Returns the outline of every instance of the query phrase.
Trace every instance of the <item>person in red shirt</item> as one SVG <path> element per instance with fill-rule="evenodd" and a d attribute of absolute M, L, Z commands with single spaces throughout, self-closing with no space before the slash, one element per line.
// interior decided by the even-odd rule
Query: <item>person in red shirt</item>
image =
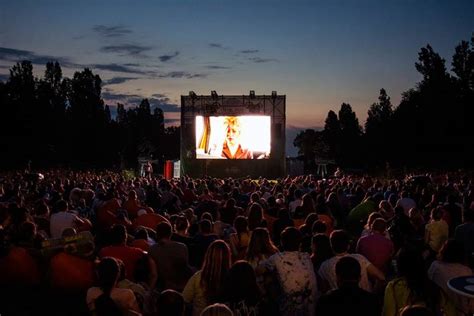
<path fill-rule="evenodd" d="M 125 266 L 126 278 L 132 281 L 135 280 L 134 274 L 140 260 L 147 260 L 150 273 L 149 285 L 152 289 L 156 282 L 156 267 L 152 259 L 148 257 L 147 253 L 138 248 L 127 246 L 127 232 L 125 226 L 121 225 L 113 225 L 110 233 L 113 243 L 109 246 L 102 248 L 99 254 L 99 258 L 112 257 L 122 260 Z"/>
<path fill-rule="evenodd" d="M 135 239 L 132 241 L 131 246 L 134 247 L 142 249 L 144 251 L 148 252 L 151 245 L 150 245 L 148 232 L 146 228 L 144 227 L 138 227 L 137 231 L 135 235 Z"/>
<path fill-rule="evenodd" d="M 70 292 L 85 291 L 94 285 L 95 281 L 95 266 L 94 257 L 92 256 L 94 249 L 93 243 L 89 243 L 82 248 L 86 253 L 82 256 L 74 254 L 70 254 L 66 249 L 53 257 L 51 259 L 49 267 L 49 273 L 51 285 L 54 289 Z"/>
<path fill-rule="evenodd" d="M 124 203 L 123 208 L 127 211 L 129 219 L 133 219 L 137 217 L 137 212 L 143 207 L 141 207 L 137 197 L 137 194 L 135 190 L 131 190 L 128 195 L 128 200 Z"/>
<path fill-rule="evenodd" d="M 156 230 L 157 225 L 162 222 L 168 222 L 168 220 L 164 217 L 158 214 L 154 213 L 152 209 L 150 208 L 146 208 L 148 209 L 140 209 L 137 213 L 138 217 L 133 221 L 132 227 L 135 229 L 141 226 L 152 229 L 152 230 Z"/>

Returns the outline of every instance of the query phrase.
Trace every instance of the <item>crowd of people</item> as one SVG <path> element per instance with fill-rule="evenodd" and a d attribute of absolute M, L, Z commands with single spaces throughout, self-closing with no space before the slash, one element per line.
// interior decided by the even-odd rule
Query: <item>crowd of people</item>
<path fill-rule="evenodd" d="M 456 294 L 447 287 L 447 281 L 454 277 L 472 275 L 474 243 L 474 193 L 471 175 L 461 172 L 395 179 L 338 174 L 328 180 L 309 175 L 274 180 L 243 178 L 218 179 L 214 177 L 167 179 L 157 176 L 131 178 L 115 172 L 49 170 L 40 173 L 14 172 L 0 174 L 0 315 L 7 315 L 237 315 L 385 315 L 466 315 L 474 311 L 471 300 Z"/>

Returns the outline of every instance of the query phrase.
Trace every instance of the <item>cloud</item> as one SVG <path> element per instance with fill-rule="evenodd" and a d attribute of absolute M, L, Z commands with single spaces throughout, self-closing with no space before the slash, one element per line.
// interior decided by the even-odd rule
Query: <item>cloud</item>
<path fill-rule="evenodd" d="M 181 108 L 177 104 L 171 103 L 170 104 L 170 99 L 166 97 L 167 98 L 148 98 L 149 101 L 152 108 L 158 107 L 159 108 L 165 112 L 181 112 Z"/>
<path fill-rule="evenodd" d="M 159 98 L 164 98 L 167 96 L 164 94 L 156 93 L 158 94 L 153 94 L 152 97 Z"/>
<path fill-rule="evenodd" d="M 227 50 L 231 48 L 227 46 L 224 46 L 224 45 L 220 43 L 215 43 L 215 42 L 213 43 L 208 43 L 209 47 L 214 48 L 225 50 Z"/>
<path fill-rule="evenodd" d="M 164 74 L 159 75 L 160 78 L 185 78 L 189 79 L 196 78 L 206 78 L 207 76 L 207 74 L 192 74 L 187 72 L 181 71 L 173 71 L 175 72 L 171 72 Z"/>
<path fill-rule="evenodd" d="M 241 50 L 240 53 L 246 54 L 250 54 L 257 53 L 260 51 L 256 49 L 252 49 L 254 50 Z"/>
<path fill-rule="evenodd" d="M 209 69 L 215 69 L 213 70 L 220 69 L 231 69 L 231 67 L 223 66 L 214 65 L 210 65 L 205 67 Z"/>
<path fill-rule="evenodd" d="M 107 101 L 118 103 L 116 102 L 121 103 L 130 106 L 138 106 L 141 101 L 144 97 L 140 95 L 135 94 L 131 94 L 115 93 L 110 90 L 106 90 L 102 92 L 102 98 L 106 101 Z"/>
<path fill-rule="evenodd" d="M 164 119 L 164 123 L 168 125 L 172 125 L 177 126 L 175 125 L 180 125 L 180 119 L 176 119 L 166 118 Z"/>
<path fill-rule="evenodd" d="M 102 94 L 102 98 L 107 102 L 117 103 L 121 103 L 128 107 L 134 107 L 138 106 L 143 99 L 148 99 L 152 110 L 157 107 L 163 110 L 163 112 L 180 112 L 181 110 L 179 105 L 170 102 L 170 99 L 166 95 L 158 93 L 153 94 L 151 98 L 142 95 L 134 94 L 115 93 L 112 91 L 107 89 L 103 89 L 106 90 Z"/>
<path fill-rule="evenodd" d="M 93 30 L 103 37 L 110 38 L 119 37 L 132 33 L 132 30 L 131 30 L 125 26 L 121 25 L 108 26 L 104 25 L 97 25 L 93 27 Z"/>
<path fill-rule="evenodd" d="M 100 49 L 102 52 L 109 53 L 113 53 L 130 56 L 141 57 L 147 57 L 143 53 L 152 49 L 152 47 L 140 45 L 132 44 L 122 44 L 120 45 L 114 45 L 104 46 Z"/>
<path fill-rule="evenodd" d="M 108 85 L 119 84 L 123 83 L 127 81 L 139 79 L 140 78 L 128 77 L 113 77 L 113 78 L 106 80 L 104 80 L 102 85 L 104 86 Z"/>
<path fill-rule="evenodd" d="M 160 61 L 163 62 L 167 62 L 172 59 L 178 56 L 179 54 L 179 52 L 177 51 L 173 54 L 169 55 L 165 55 L 159 56 Z"/>
<path fill-rule="evenodd" d="M 111 64 L 98 64 L 92 65 L 92 67 L 101 70 L 124 73 L 135 74 L 145 75 L 148 74 L 153 74 L 153 72 L 140 70 L 139 69 L 135 69 L 128 66 L 121 65 L 113 63 L 109 63 Z"/>
<path fill-rule="evenodd" d="M 264 63 L 271 62 L 275 62 L 279 61 L 277 59 L 269 58 L 253 57 L 249 57 L 251 58 L 247 58 L 251 61 L 255 63 Z"/>
<path fill-rule="evenodd" d="M 72 63 L 69 58 L 45 55 L 38 54 L 31 51 L 15 49 L 12 48 L 0 47 L 0 60 L 12 62 L 17 62 L 23 60 L 28 60 L 32 62 L 32 64 L 39 64 L 43 65 L 49 62 L 53 61 L 57 61 L 63 66 L 70 67 L 74 67 L 79 66 Z"/>

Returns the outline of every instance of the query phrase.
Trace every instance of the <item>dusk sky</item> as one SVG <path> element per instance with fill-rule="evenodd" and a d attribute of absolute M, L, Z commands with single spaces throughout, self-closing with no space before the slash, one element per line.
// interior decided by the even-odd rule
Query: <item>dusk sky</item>
<path fill-rule="evenodd" d="M 36 75 L 43 75 L 45 62 L 51 59 L 60 61 L 65 76 L 71 77 L 75 71 L 90 67 L 104 81 L 103 96 L 107 104 L 114 105 L 118 102 L 136 106 L 143 97 L 151 98 L 151 103 L 163 107 L 168 124 L 179 117 L 180 95 L 187 95 L 191 89 L 198 94 L 210 94 L 211 89 L 221 94 L 248 94 L 249 90 L 255 90 L 257 94 L 271 94 L 272 89 L 287 96 L 287 125 L 290 136 L 297 128 L 322 127 L 328 110 L 338 111 L 342 102 L 351 103 L 362 125 L 365 121 L 369 105 L 376 101 L 380 88 L 385 88 L 396 107 L 403 93 L 421 79 L 415 68 L 419 49 L 429 43 L 444 58 L 449 70 L 455 46 L 462 40 L 469 40 L 474 29 L 474 1 L 431 1 L 427 0 L 385 1 L 236 1 L 225 0 L 115 1 L 42 1 L 0 0 L 0 80 L 6 80 L 11 66 L 18 60 L 27 59 L 34 62 Z"/>

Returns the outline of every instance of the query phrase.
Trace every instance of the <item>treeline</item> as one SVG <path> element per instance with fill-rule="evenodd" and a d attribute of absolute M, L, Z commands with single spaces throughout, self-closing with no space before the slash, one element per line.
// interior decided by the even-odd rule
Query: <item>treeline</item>
<path fill-rule="evenodd" d="M 378 101 L 369 107 L 367 119 L 363 129 L 356 115 L 349 104 L 343 102 L 338 113 L 329 110 L 323 131 L 307 130 L 300 132 L 294 140 L 294 144 L 299 150 L 299 154 L 304 158 L 306 171 L 315 171 L 317 159 L 335 160 L 336 164 L 348 168 L 383 169 L 387 167 L 434 168 L 470 168 L 474 167 L 474 92 L 474 35 L 470 42 L 464 41 L 457 45 L 451 63 L 451 72 L 448 72 L 445 61 L 429 44 L 418 52 L 418 60 L 415 64 L 416 69 L 422 76 L 422 80 L 413 88 L 403 93 L 401 103 L 394 108 L 385 89 L 381 89 Z"/>
<path fill-rule="evenodd" d="M 73 78 L 63 78 L 61 67 L 58 62 L 48 62 L 43 78 L 38 78 L 33 75 L 33 67 L 30 61 L 22 61 L 10 68 L 10 76 L 6 82 L 0 81 L 0 169 L 25 167 L 30 162 L 37 167 L 82 167 L 87 168 L 136 167 L 138 156 L 156 159 L 174 159 L 179 157 L 179 128 L 175 127 L 165 128 L 163 111 L 156 107 L 152 109 L 147 99 L 143 99 L 137 107 L 125 108 L 123 104 L 117 104 L 117 117 L 112 117 L 110 108 L 101 97 L 102 79 L 87 68 L 74 74 Z"/>

